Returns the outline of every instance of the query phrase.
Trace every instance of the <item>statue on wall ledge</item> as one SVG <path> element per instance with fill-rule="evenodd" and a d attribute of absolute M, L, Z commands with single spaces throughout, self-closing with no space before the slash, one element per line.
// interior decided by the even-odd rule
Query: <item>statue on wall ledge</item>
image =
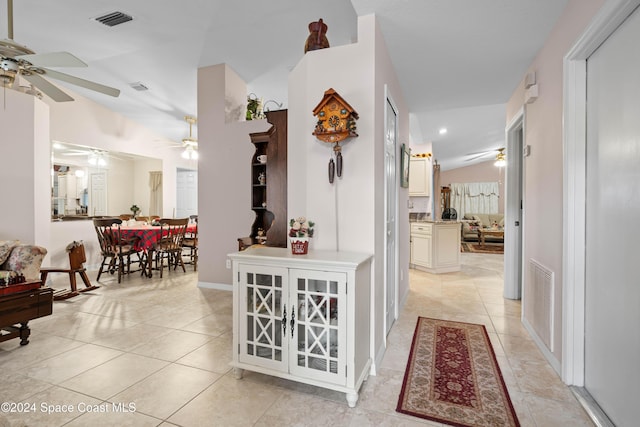
<path fill-rule="evenodd" d="M 304 50 L 305 54 L 310 51 L 327 48 L 330 47 L 326 34 L 328 28 L 321 18 L 316 22 L 311 22 L 308 26 L 310 33 L 306 41 Z"/>

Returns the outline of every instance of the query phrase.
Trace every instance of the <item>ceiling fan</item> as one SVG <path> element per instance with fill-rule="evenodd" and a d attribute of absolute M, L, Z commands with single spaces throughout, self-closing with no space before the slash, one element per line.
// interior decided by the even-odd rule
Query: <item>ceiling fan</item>
<path fill-rule="evenodd" d="M 189 137 L 183 138 L 182 141 L 182 147 L 184 147 L 184 150 L 182 154 L 182 158 L 196 160 L 198 157 L 198 153 L 197 151 L 198 147 L 198 143 L 197 139 L 192 136 L 192 127 L 197 121 L 196 117 L 190 116 L 185 116 L 184 118 L 187 123 L 189 123 Z"/>
<path fill-rule="evenodd" d="M 73 98 L 48 81 L 43 76 L 59 80 L 115 97 L 119 96 L 120 90 L 87 80 L 53 70 L 45 67 L 87 67 L 87 64 L 68 52 L 57 52 L 42 54 L 37 54 L 26 47 L 17 43 L 13 39 L 13 0 L 7 0 L 8 39 L 0 40 L 0 85 L 9 88 L 19 84 L 18 77 L 23 78 L 33 86 L 23 91 L 38 96 L 38 89 L 57 102 L 73 101 Z"/>

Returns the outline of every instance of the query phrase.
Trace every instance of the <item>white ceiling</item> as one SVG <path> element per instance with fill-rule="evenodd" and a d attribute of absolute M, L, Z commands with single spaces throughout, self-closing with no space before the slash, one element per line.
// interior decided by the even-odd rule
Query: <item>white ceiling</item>
<path fill-rule="evenodd" d="M 321 2 L 306 0 L 233 1 L 225 0 L 184 0 L 180 2 L 165 0 L 64 0 L 60 1 L 14 0 L 14 40 L 38 53 L 68 51 L 86 62 L 90 67 L 59 70 L 73 75 L 121 89 L 121 96 L 113 98 L 73 86 L 68 88 L 153 129 L 159 134 L 177 142 L 189 134 L 183 116 L 196 114 L 197 67 L 227 63 L 247 82 L 250 91 L 266 100 L 287 103 L 287 74 L 303 56 L 308 23 L 321 18 L 328 26 L 327 37 L 332 47 L 351 43 L 357 40 L 357 16 L 376 13 L 410 110 L 412 143 L 433 142 L 434 155 L 444 170 L 472 164 L 467 154 L 504 146 L 505 104 L 566 5 L 567 0 L 327 0 Z M 121 11 L 133 16 L 135 20 L 111 28 L 96 22 L 93 18 L 114 11 Z M 0 38 L 7 38 L 6 0 L 0 0 Z M 134 91 L 128 84 L 140 81 L 150 89 L 145 92 Z M 449 129 L 443 137 L 437 131 L 443 126 Z M 475 161 L 492 159 L 490 155 Z"/>

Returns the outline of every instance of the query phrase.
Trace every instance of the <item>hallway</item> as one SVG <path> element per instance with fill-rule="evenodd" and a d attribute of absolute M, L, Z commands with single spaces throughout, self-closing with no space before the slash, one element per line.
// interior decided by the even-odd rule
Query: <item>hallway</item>
<path fill-rule="evenodd" d="M 21 348 L 16 340 L 0 343 L 0 380 L 3 384 L 0 395 L 3 402 L 27 402 L 35 405 L 30 413 L 0 413 L 0 425 L 59 426 L 296 426 L 318 425 L 353 426 L 432 426 L 440 424 L 399 414 L 395 410 L 417 316 L 431 317 L 484 324 L 487 328 L 513 402 L 522 426 L 591 426 L 591 422 L 571 393 L 544 359 L 520 324 L 520 302 L 502 299 L 502 256 L 462 253 L 463 271 L 435 276 L 410 269 L 410 295 L 389 336 L 389 348 L 378 372 L 364 383 L 356 409 L 349 409 L 342 394 L 246 371 L 244 380 L 236 380 L 228 364 L 231 359 L 232 304 L 230 292 L 196 288 L 197 275 L 189 269 L 187 274 L 173 271 L 163 279 L 150 281 L 135 275 L 125 277 L 119 286 L 114 276 L 105 276 L 100 289 L 65 301 L 54 302 L 54 315 L 32 321 L 31 343 Z M 69 285 L 59 275 L 56 279 L 58 289 Z M 116 412 L 112 403 L 135 410 Z M 69 405 L 75 412 L 66 411 L 55 405 Z M 56 409 L 48 414 L 41 410 L 50 406 Z"/>

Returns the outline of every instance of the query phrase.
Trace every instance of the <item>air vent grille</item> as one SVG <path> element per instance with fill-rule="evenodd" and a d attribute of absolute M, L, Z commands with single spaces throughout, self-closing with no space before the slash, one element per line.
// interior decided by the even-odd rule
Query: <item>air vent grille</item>
<path fill-rule="evenodd" d="M 133 20 L 133 17 L 122 12 L 117 11 L 95 18 L 95 20 L 103 24 L 111 27 Z"/>
<path fill-rule="evenodd" d="M 144 84 L 141 82 L 136 82 L 128 84 L 132 87 L 132 88 L 138 91 L 147 91 L 148 89 L 148 87 Z"/>

